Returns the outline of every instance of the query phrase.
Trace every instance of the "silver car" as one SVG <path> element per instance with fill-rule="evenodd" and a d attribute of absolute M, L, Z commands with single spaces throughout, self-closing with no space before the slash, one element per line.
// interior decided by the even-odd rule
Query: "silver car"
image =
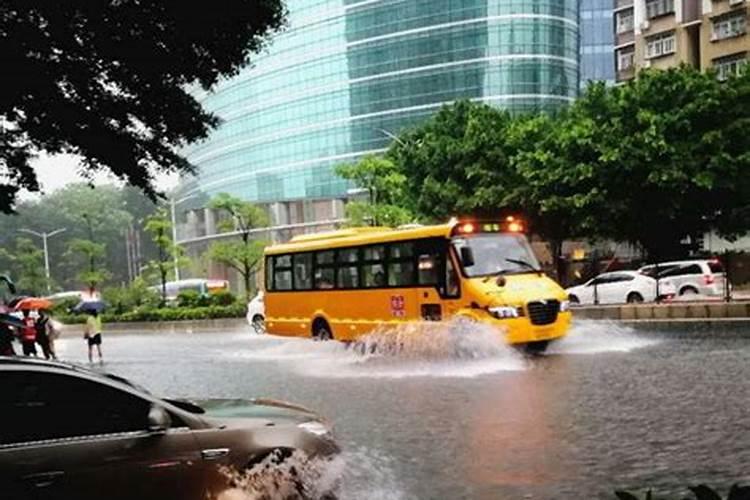
<path fill-rule="evenodd" d="M 676 286 L 678 296 L 702 295 L 712 297 L 719 297 L 725 294 L 726 276 L 723 265 L 717 260 L 685 260 L 667 262 L 641 267 L 638 272 L 661 280 L 666 278 Z"/>
<path fill-rule="evenodd" d="M 260 471 L 266 476 L 286 466 L 292 477 L 287 476 L 289 487 L 295 490 L 294 498 L 306 498 L 306 472 L 335 456 L 339 451 L 327 424 L 311 410 L 287 403 L 263 400 L 217 400 L 194 402 L 158 398 L 124 379 L 61 363 L 0 356 L 0 379 L 3 390 L 0 406 L 3 424 L 0 431 L 0 495 L 4 500 L 45 499 L 200 499 L 214 498 Z"/>

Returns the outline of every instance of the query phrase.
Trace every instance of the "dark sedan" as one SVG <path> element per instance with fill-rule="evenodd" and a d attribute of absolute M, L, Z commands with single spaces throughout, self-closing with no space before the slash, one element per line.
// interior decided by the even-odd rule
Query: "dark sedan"
<path fill-rule="evenodd" d="M 245 474 L 256 470 L 259 463 L 265 472 L 272 472 L 286 461 L 297 460 L 288 470 L 298 476 L 307 464 L 327 462 L 339 452 L 327 424 L 310 410 L 291 404 L 269 400 L 215 400 L 194 402 L 160 399 L 124 379 L 67 364 L 26 359 L 0 357 L 0 489 L 3 499 L 73 499 L 118 498 L 198 499 L 215 498 L 227 489 L 242 483 Z M 301 497 L 306 496 L 302 478 L 292 477 L 292 487 Z"/>

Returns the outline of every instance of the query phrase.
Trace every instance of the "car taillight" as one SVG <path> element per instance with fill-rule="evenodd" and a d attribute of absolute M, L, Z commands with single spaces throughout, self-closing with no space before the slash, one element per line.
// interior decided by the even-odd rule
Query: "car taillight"
<path fill-rule="evenodd" d="M 714 283 L 715 280 L 713 275 L 704 275 L 704 281 L 706 285 L 710 285 Z"/>

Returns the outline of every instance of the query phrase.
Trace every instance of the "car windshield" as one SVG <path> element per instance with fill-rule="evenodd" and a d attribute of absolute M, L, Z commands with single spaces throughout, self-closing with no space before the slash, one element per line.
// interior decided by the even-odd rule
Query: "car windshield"
<path fill-rule="evenodd" d="M 474 258 L 474 264 L 470 266 L 464 266 L 465 274 L 470 277 L 478 277 L 496 274 L 509 274 L 535 272 L 540 266 L 525 236 L 521 234 L 511 233 L 495 233 L 491 234 L 481 234 L 467 237 L 453 238 L 453 244 L 459 256 L 463 247 L 470 247 Z"/>

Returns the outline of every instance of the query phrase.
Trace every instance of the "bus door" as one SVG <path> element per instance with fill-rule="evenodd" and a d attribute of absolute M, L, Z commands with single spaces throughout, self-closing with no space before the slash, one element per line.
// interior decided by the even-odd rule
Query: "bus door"
<path fill-rule="evenodd" d="M 429 321 L 439 321 L 453 316 L 458 309 L 458 300 L 460 293 L 459 283 L 455 263 L 450 254 L 447 240 L 441 239 L 422 240 L 417 246 L 417 265 L 419 289 L 418 299 L 421 319 Z"/>

